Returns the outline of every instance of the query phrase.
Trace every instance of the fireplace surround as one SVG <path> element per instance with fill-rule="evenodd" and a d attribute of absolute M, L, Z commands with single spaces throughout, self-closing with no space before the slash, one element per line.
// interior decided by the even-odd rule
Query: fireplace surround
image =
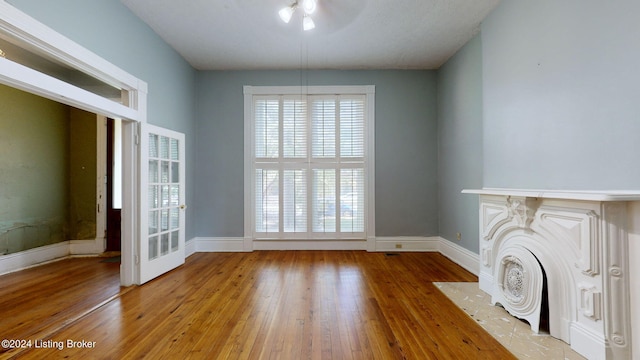
<path fill-rule="evenodd" d="M 491 296 L 492 303 L 501 305 L 512 315 L 527 321 L 534 332 L 538 332 L 543 306 L 548 298 L 548 328 L 550 335 L 569 343 L 572 349 L 589 359 L 632 359 L 640 355 L 632 352 L 633 343 L 637 344 L 638 334 L 632 334 L 632 325 L 640 326 L 638 319 L 638 293 L 633 291 L 640 283 L 637 279 L 640 267 L 632 261 L 640 258 L 637 242 L 639 242 L 640 192 L 629 191 L 611 192 L 581 192 L 538 190 L 483 189 L 462 191 L 480 195 L 479 204 L 480 231 L 479 248 L 479 287 Z"/>

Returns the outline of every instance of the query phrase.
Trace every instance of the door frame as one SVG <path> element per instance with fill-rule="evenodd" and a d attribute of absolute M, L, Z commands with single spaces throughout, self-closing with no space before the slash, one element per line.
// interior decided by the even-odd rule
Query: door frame
<path fill-rule="evenodd" d="M 0 83 L 15 88 L 59 102 L 101 115 L 122 119 L 123 157 L 122 259 L 120 273 L 121 285 L 127 286 L 139 283 L 139 255 L 137 238 L 139 221 L 139 206 L 137 194 L 139 161 L 137 148 L 139 132 L 139 123 L 147 122 L 147 83 L 135 77 L 20 11 L 4 0 L 0 0 L 0 33 L 7 36 L 20 43 L 111 85 L 124 90 L 119 103 L 92 93 L 7 59 L 0 58 Z"/>

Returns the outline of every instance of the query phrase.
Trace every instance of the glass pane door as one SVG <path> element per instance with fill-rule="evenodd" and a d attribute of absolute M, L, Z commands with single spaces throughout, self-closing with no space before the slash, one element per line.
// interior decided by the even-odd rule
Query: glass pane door
<path fill-rule="evenodd" d="M 142 123 L 141 140 L 141 225 L 140 264 L 140 284 L 148 281 L 184 263 L 185 254 L 184 241 L 185 208 L 184 196 L 185 192 L 184 155 L 184 134 Z"/>

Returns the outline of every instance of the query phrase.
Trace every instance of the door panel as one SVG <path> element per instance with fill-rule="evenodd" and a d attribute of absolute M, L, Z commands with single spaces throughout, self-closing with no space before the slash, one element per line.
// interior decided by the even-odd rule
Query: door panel
<path fill-rule="evenodd" d="M 147 124 L 141 124 L 141 210 L 140 279 L 141 284 L 150 280 L 184 263 L 185 255 L 185 148 L 184 134 Z"/>

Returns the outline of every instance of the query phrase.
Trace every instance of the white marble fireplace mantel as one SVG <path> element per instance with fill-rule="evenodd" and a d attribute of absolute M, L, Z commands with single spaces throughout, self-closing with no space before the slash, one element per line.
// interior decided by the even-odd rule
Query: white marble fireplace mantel
<path fill-rule="evenodd" d="M 528 321 L 533 331 L 537 333 L 544 302 L 548 303 L 549 330 L 552 335 L 570 344 L 573 349 L 589 359 L 640 359 L 640 191 L 584 191 L 485 188 L 464 190 L 463 193 L 479 195 L 479 215 L 480 219 L 479 254 L 480 263 L 479 284 L 481 289 L 491 295 L 493 303 L 498 303 L 513 315 Z M 548 295 L 548 300 L 544 300 L 543 294 Z"/>
<path fill-rule="evenodd" d="M 640 201 L 640 191 L 627 191 L 623 190 L 613 191 L 579 191 L 557 190 L 542 190 L 520 189 L 490 188 L 485 188 L 481 189 L 464 189 L 461 193 L 484 195 L 498 195 L 536 198 L 576 200 L 591 201 Z"/>

